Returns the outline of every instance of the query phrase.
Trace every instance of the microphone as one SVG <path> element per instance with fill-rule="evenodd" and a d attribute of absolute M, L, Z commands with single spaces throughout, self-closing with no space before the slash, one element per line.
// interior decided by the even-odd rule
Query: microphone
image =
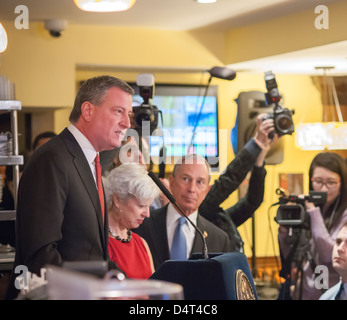
<path fill-rule="evenodd" d="M 236 76 L 236 72 L 234 70 L 224 67 L 220 67 L 216 66 L 207 71 L 210 73 L 211 77 L 219 78 L 225 80 L 230 80 L 228 81 L 234 80 Z"/>
<path fill-rule="evenodd" d="M 203 243 L 203 251 L 202 249 L 203 257 L 204 259 L 208 259 L 208 251 L 206 242 L 205 238 L 200 230 L 188 217 L 179 206 L 176 202 L 175 198 L 173 196 L 169 191 L 162 183 L 156 175 L 151 171 L 149 171 L 148 174 L 154 182 L 169 200 L 177 209 L 189 222 L 196 230 L 198 232 L 202 239 Z"/>

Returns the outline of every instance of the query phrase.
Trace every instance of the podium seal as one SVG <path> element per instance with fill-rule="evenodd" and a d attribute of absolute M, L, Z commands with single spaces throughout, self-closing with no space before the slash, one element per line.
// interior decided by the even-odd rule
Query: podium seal
<path fill-rule="evenodd" d="M 246 274 L 240 269 L 239 268 L 236 272 L 236 280 L 235 284 L 236 288 L 236 292 L 237 300 L 256 300 L 251 284 Z"/>

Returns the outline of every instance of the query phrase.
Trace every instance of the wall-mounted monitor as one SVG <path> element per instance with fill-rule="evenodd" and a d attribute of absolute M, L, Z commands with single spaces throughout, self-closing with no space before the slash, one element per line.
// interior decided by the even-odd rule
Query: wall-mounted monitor
<path fill-rule="evenodd" d="M 167 157 L 178 157 L 190 153 L 196 153 L 206 158 L 209 162 L 212 168 L 218 168 L 219 163 L 218 126 L 218 86 L 210 86 L 205 99 L 203 100 L 206 86 L 192 85 L 162 84 L 156 84 L 150 104 L 156 106 L 162 114 L 158 118 L 158 130 L 154 131 L 150 138 L 150 153 L 151 157 L 155 157 L 159 156 L 160 149 L 163 145 L 166 147 Z M 143 99 L 139 94 L 139 89 L 136 84 L 131 84 L 135 91 L 133 98 L 133 106 L 139 106 L 143 103 Z M 192 135 L 195 128 L 194 138 L 192 141 Z M 203 103 L 203 106 L 200 114 L 201 104 Z"/>

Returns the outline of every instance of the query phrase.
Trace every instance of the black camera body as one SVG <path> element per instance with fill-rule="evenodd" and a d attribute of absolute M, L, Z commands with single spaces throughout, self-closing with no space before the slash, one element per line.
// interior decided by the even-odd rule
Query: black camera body
<path fill-rule="evenodd" d="M 139 106 L 133 107 L 133 111 L 134 117 L 133 116 L 134 124 L 134 128 L 141 136 L 142 134 L 143 122 L 149 122 L 149 134 L 151 135 L 158 126 L 158 117 L 159 111 L 157 107 L 151 104 L 149 100 L 153 97 L 154 87 L 154 76 L 151 74 L 139 74 L 137 78 L 136 82 L 139 88 L 139 95 L 143 98 L 144 102 Z"/>
<path fill-rule="evenodd" d="M 274 133 L 277 133 L 279 137 L 284 135 L 289 134 L 291 135 L 294 131 L 294 126 L 292 118 L 292 113 L 293 115 L 294 111 L 292 111 L 287 108 L 283 108 L 279 106 L 275 106 L 274 109 L 273 113 L 268 114 L 268 116 L 264 117 L 262 120 L 264 121 L 268 119 L 272 119 L 274 120 L 275 132 L 271 132 L 269 136 L 269 137 L 273 139 Z"/>
<path fill-rule="evenodd" d="M 280 207 L 279 206 L 275 220 L 278 224 L 285 226 L 291 227 L 298 226 L 303 227 L 301 226 L 307 227 L 309 217 L 305 209 L 305 200 L 314 203 L 317 207 L 325 203 L 327 197 L 327 193 L 325 192 L 310 191 L 308 196 L 304 196 L 302 199 L 295 195 L 290 195 L 287 197 L 283 197 L 279 198 Z M 286 204 L 289 202 L 292 202 L 296 204 L 290 205 Z"/>
<path fill-rule="evenodd" d="M 143 129 L 143 122 L 149 122 L 149 130 L 150 130 L 149 134 L 152 135 L 153 131 L 158 127 L 158 115 L 159 111 L 157 107 L 153 105 L 143 103 L 141 106 L 135 107 L 133 107 L 134 119 L 134 129 L 138 131 Z M 140 134 L 143 132 L 139 133 Z"/>
<path fill-rule="evenodd" d="M 274 133 L 277 133 L 279 137 L 287 134 L 291 135 L 294 131 L 294 125 L 292 117 L 293 113 L 294 115 L 294 110 L 290 110 L 287 108 L 282 108 L 279 103 L 282 98 L 279 93 L 277 83 L 274 74 L 270 71 L 265 73 L 265 77 L 264 77 L 267 90 L 265 94 L 266 101 L 268 105 L 274 105 L 273 113 L 269 113 L 267 117 L 263 118 L 263 121 L 270 119 L 274 119 L 275 132 L 272 132 L 268 136 L 273 139 Z"/>

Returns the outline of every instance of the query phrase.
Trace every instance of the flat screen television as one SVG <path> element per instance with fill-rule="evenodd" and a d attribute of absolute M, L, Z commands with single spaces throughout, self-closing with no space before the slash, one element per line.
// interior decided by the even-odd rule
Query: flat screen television
<path fill-rule="evenodd" d="M 154 90 L 153 97 L 149 100 L 149 104 L 157 107 L 159 111 L 158 122 L 158 129 L 154 131 L 150 138 L 150 156 L 155 157 L 159 156 L 161 147 L 165 145 L 167 157 L 179 157 L 189 153 L 196 153 L 206 158 L 213 169 L 218 170 L 219 160 L 218 125 L 218 86 L 209 86 L 205 100 L 204 97 L 206 86 L 192 85 L 162 84 L 156 84 Z M 133 98 L 133 106 L 140 106 L 144 102 L 143 98 L 139 95 L 139 87 L 135 84 L 131 84 L 135 91 Z M 201 104 L 203 103 L 202 109 L 200 114 Z M 195 132 L 193 140 L 192 137 L 194 130 Z"/>

